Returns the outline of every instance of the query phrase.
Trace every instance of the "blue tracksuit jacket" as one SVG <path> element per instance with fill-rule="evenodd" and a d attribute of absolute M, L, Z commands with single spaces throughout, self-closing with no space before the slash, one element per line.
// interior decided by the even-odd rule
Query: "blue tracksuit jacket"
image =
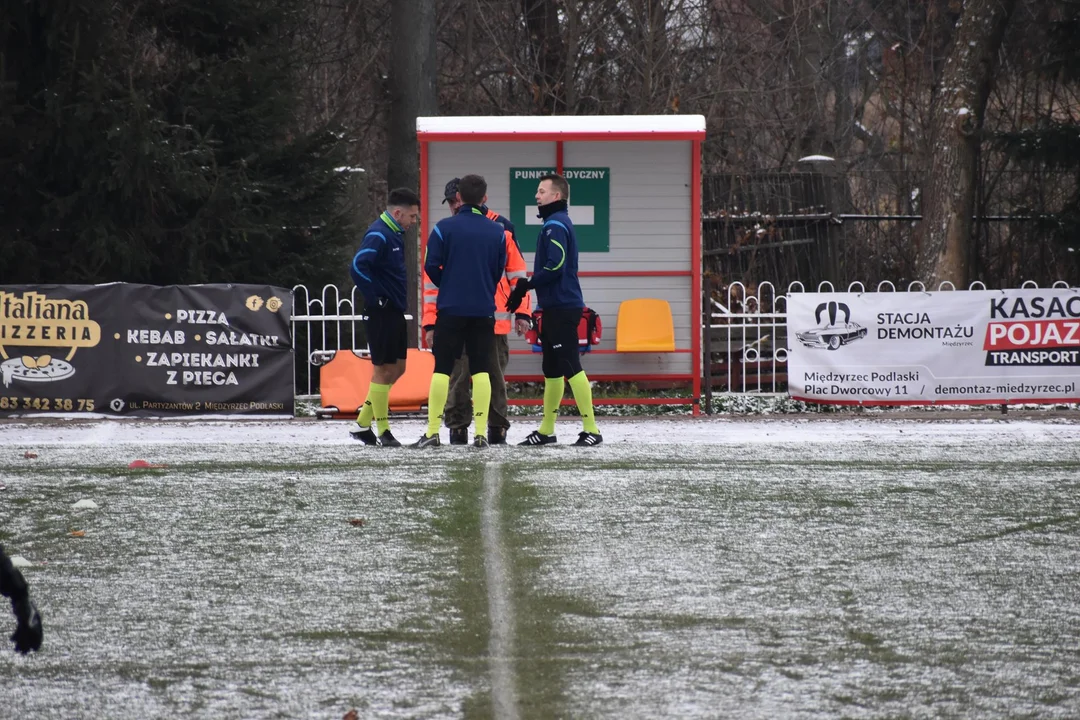
<path fill-rule="evenodd" d="M 401 311 L 406 312 L 406 268 L 404 246 L 404 232 L 385 210 L 365 233 L 362 243 L 350 266 L 350 274 L 354 283 L 361 291 L 369 307 L 375 305 L 380 297 L 388 298 L 390 305 Z"/>
<path fill-rule="evenodd" d="M 538 237 L 534 259 L 534 268 L 531 283 L 536 292 L 537 306 L 543 309 L 564 309 L 584 308 L 583 296 L 578 278 L 578 249 L 573 224 L 565 210 L 559 210 L 546 217 Z"/>
<path fill-rule="evenodd" d="M 479 206 L 463 205 L 455 215 L 436 224 L 428 239 L 424 268 L 429 278 L 439 289 L 436 306 L 438 313 L 466 317 L 483 317 L 494 316 L 496 287 L 505 270 L 507 259 L 503 226 L 487 218 Z"/>

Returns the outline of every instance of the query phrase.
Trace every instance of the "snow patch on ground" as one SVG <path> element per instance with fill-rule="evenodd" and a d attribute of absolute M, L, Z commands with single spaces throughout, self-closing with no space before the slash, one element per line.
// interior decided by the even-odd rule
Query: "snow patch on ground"
<path fill-rule="evenodd" d="M 836 443 L 901 441 L 906 444 L 922 442 L 1012 441 L 1051 442 L 1080 440 L 1080 424 L 1061 420 L 1030 420 L 986 419 L 930 422 L 916 419 L 792 418 L 747 419 L 717 418 L 606 418 L 600 423 L 605 444 L 659 445 L 832 444 Z M 171 421 L 138 420 L 72 421 L 11 421 L 0 424 L 0 446 L 20 446 L 81 445 L 92 446 L 179 444 L 215 445 L 254 444 L 323 446 L 330 445 L 359 445 L 347 435 L 352 422 L 296 419 L 272 421 L 233 420 Z M 403 443 L 419 437 L 427 425 L 422 419 L 392 421 L 392 430 Z M 572 442 L 581 427 L 570 418 L 560 421 L 556 431 L 563 443 Z M 510 432 L 510 443 L 521 441 L 533 427 L 533 423 L 517 422 Z"/>

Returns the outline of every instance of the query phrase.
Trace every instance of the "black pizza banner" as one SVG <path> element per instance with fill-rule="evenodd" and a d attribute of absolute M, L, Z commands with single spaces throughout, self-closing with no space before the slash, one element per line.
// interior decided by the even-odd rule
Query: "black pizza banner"
<path fill-rule="evenodd" d="M 293 356 L 290 332 L 291 290 L 272 286 L 231 284 L 164 287 L 116 283 L 105 285 L 44 285 L 0 286 L 0 416 L 45 413 L 149 416 L 220 414 L 292 415 L 293 411 Z"/>

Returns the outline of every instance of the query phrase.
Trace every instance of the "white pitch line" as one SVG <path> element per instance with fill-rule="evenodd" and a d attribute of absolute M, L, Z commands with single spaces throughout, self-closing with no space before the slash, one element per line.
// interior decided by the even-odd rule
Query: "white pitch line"
<path fill-rule="evenodd" d="M 489 613 L 491 629 L 488 650 L 494 717 L 503 720 L 517 720 L 520 716 L 513 657 L 515 628 L 513 607 L 509 595 L 510 581 L 509 572 L 505 561 L 506 553 L 502 540 L 500 511 L 498 503 L 502 481 L 502 467 L 500 463 L 487 463 L 484 470 L 481 530 L 484 552 Z"/>

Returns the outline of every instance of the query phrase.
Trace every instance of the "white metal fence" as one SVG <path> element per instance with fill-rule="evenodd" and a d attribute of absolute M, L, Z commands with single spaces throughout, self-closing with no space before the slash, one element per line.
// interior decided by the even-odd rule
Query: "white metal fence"
<path fill-rule="evenodd" d="M 305 285 L 294 285 L 291 325 L 292 344 L 297 357 L 294 370 L 294 388 L 297 399 L 308 400 L 318 398 L 317 367 L 329 361 L 337 351 L 348 349 L 359 355 L 368 355 L 366 342 L 361 343 L 358 336 L 359 323 L 367 317 L 357 310 L 360 294 L 354 286 L 347 297 L 343 297 L 337 285 L 328 284 L 323 287 L 318 297 L 313 297 Z M 406 315 L 406 319 L 412 319 L 413 315 Z"/>
<path fill-rule="evenodd" d="M 782 295 L 770 282 L 750 286 L 737 282 L 718 290 L 706 291 L 703 304 L 703 372 L 704 406 L 709 408 L 712 392 L 770 394 L 787 393 L 787 367 L 786 294 L 807 291 L 801 282 L 791 283 Z M 325 285 L 316 297 L 302 284 L 293 287 L 292 341 L 297 355 L 295 366 L 295 391 L 298 399 L 313 399 L 318 396 L 318 366 L 329 360 L 337 351 L 348 349 L 362 355 L 367 352 L 359 324 L 365 316 L 357 311 L 359 294 L 355 287 L 345 296 L 336 285 Z M 892 282 L 882 281 L 868 292 L 928 292 L 925 285 L 917 280 L 900 289 Z M 864 282 L 853 282 L 842 291 L 863 293 L 868 291 Z M 838 292 L 831 283 L 823 282 L 814 289 L 818 292 Z M 956 291 L 953 283 L 945 282 L 938 285 L 937 291 Z M 967 290 L 989 290 L 983 282 L 973 282 Z M 1029 281 L 1022 284 L 1021 288 L 1038 288 L 1036 283 Z M 1071 287 L 1066 281 L 1057 281 L 1052 287 Z"/>

